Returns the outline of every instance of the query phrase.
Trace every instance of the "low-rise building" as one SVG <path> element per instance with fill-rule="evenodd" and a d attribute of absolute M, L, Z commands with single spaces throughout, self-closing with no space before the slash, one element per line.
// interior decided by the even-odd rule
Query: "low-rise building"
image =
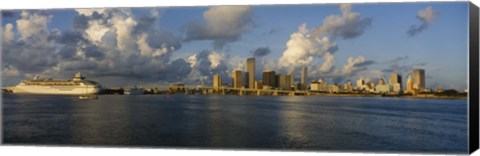
<path fill-rule="evenodd" d="M 392 86 L 389 84 L 380 84 L 382 85 L 377 85 L 375 88 L 375 93 L 388 93 L 392 90 Z"/>
<path fill-rule="evenodd" d="M 327 84 L 322 81 L 324 80 L 320 80 L 318 81 L 312 81 L 310 84 L 310 90 L 312 91 L 327 92 L 328 92 L 328 86 Z"/>

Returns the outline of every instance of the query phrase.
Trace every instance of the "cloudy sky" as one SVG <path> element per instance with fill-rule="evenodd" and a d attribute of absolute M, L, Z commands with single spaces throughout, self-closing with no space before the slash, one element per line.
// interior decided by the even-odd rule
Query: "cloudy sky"
<path fill-rule="evenodd" d="M 295 72 L 296 81 L 300 81 L 300 67 L 309 66 L 309 80 L 323 79 L 330 83 L 342 83 L 363 78 L 376 81 L 380 78 L 388 78 L 393 71 L 402 75 L 405 83 L 407 75 L 411 73 L 413 68 L 422 68 L 426 70 L 426 86 L 432 88 L 438 86 L 460 90 L 467 88 L 467 39 L 468 2 L 428 3 L 410 3 L 350 4 L 233 6 L 189 7 L 133 8 L 64 9 L 48 10 L 2 10 L 2 86 L 16 85 L 20 80 L 38 75 L 45 77 L 68 79 L 76 72 L 82 72 L 90 79 L 97 81 L 108 87 L 178 83 L 197 85 L 203 82 L 210 85 L 213 74 L 221 74 L 225 82 L 230 82 L 229 72 L 234 69 L 243 69 L 247 57 L 255 57 L 257 65 L 257 79 L 261 80 L 261 71 L 268 69 L 282 73 Z"/>

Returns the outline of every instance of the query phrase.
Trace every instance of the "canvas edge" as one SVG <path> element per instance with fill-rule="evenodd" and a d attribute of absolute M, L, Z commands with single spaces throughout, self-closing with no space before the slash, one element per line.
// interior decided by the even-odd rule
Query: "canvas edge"
<path fill-rule="evenodd" d="M 474 3 L 470 2 L 469 7 L 469 81 L 469 104 L 468 108 L 469 120 L 469 127 L 468 125 L 469 131 L 469 152 L 470 154 L 478 150 L 479 146 L 479 79 L 479 19 L 479 9 Z"/>

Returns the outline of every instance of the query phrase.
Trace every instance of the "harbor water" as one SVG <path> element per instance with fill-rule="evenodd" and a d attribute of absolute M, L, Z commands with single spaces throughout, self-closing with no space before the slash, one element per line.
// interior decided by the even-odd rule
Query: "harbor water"
<path fill-rule="evenodd" d="M 87 146 L 142 147 L 186 148 L 208 148 L 286 150 L 347 151 L 454 153 L 466 153 L 468 144 L 467 133 L 467 99 L 419 99 L 376 97 L 332 97 L 310 96 L 249 96 L 221 95 L 141 95 L 137 96 L 115 95 L 102 95 L 96 100 L 80 100 L 75 96 L 22 95 L 9 94 L 2 94 L 2 111 L 3 143 L 14 145 L 54 145 Z"/>

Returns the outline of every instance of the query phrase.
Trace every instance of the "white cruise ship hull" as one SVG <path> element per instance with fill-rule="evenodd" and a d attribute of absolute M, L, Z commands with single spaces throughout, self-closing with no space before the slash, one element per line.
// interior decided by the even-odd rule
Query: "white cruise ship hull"
<path fill-rule="evenodd" d="M 37 86 L 16 86 L 11 88 L 12 93 L 27 94 L 41 94 L 62 95 L 77 95 L 94 94 L 98 94 L 100 90 L 100 88 L 91 86 L 88 87 L 84 86 L 41 86 L 35 85 Z"/>

